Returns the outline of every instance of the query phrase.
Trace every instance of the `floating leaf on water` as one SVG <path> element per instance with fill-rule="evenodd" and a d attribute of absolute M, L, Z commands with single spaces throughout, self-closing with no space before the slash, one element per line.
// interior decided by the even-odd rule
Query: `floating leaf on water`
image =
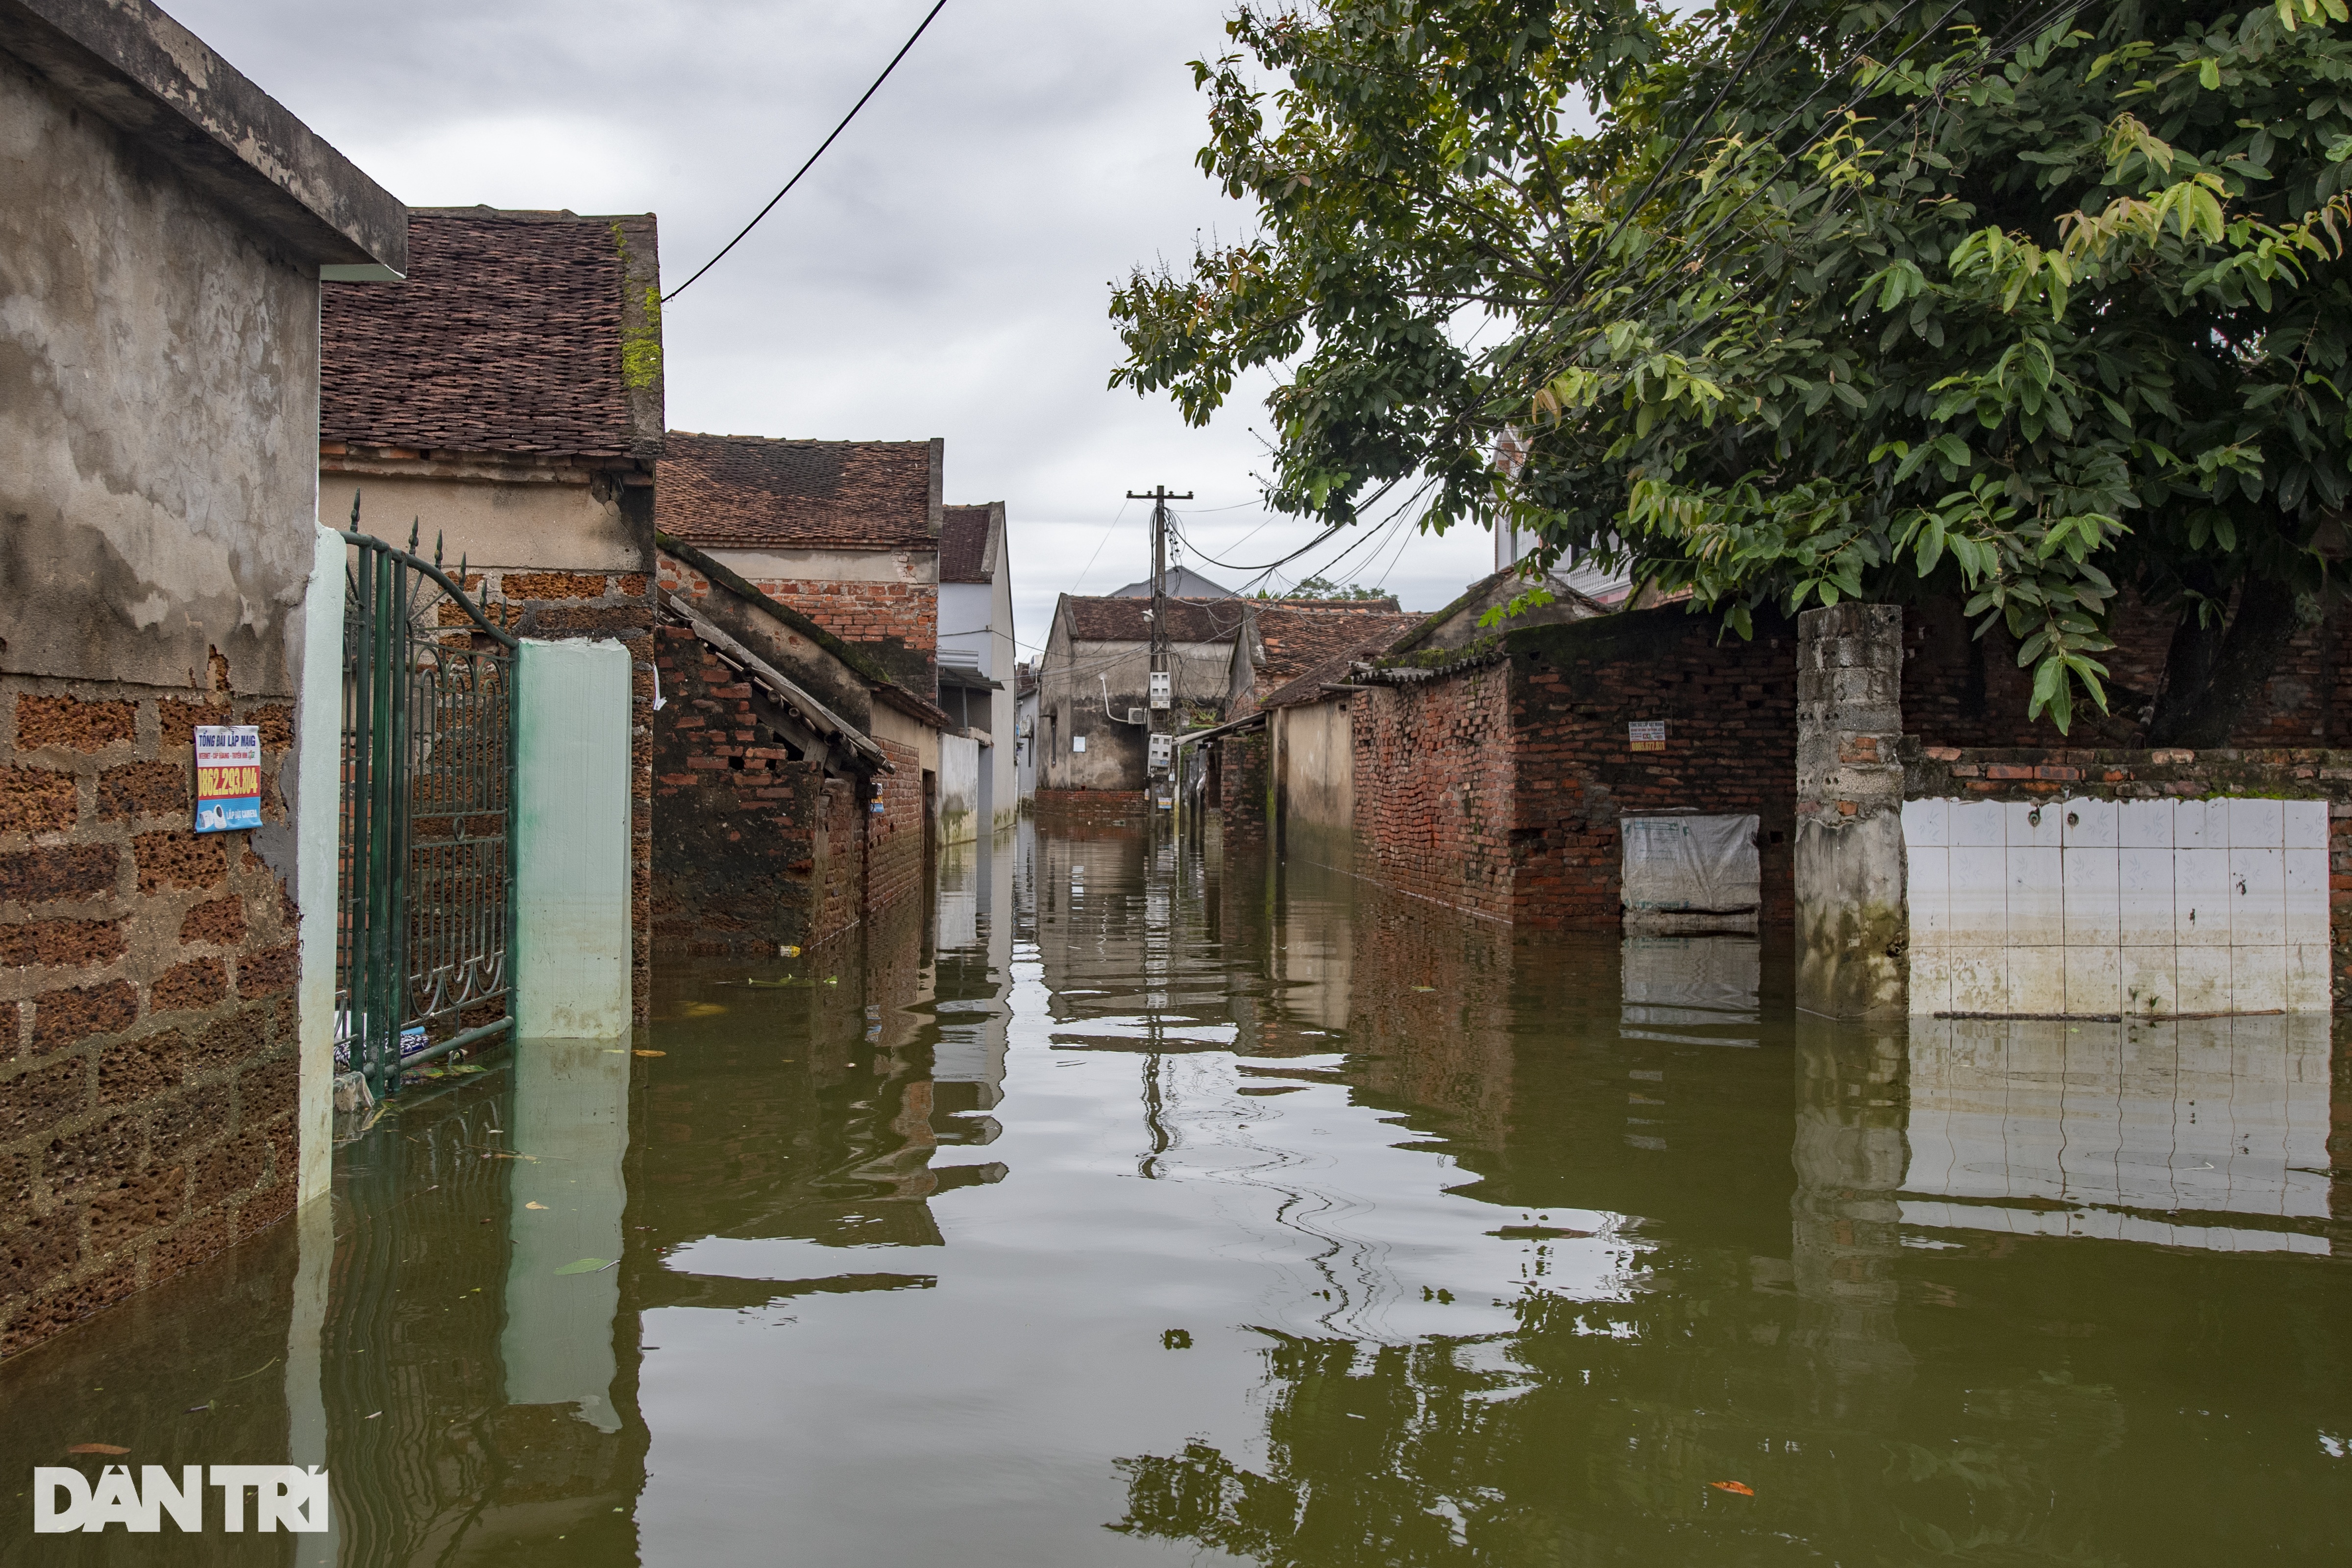
<path fill-rule="evenodd" d="M 525 1207 L 530 1210 L 543 1210 L 548 1206 L 534 1201 L 526 1202 Z"/>
<path fill-rule="evenodd" d="M 1755 1495 L 1753 1489 L 1740 1482 L 1719 1480 L 1706 1483 L 1712 1488 L 1734 1494 L 1751 1497 Z"/>
<path fill-rule="evenodd" d="M 688 1003 L 683 1011 L 687 1017 L 707 1017 L 724 1014 L 728 1009 L 722 1005 L 707 1002 Z"/>
<path fill-rule="evenodd" d="M 1412 988 L 1417 993 L 1431 994 L 1435 993 L 1436 987 L 1424 985 L 1418 985 Z"/>
<path fill-rule="evenodd" d="M 613 1260 L 599 1259 L 593 1258 L 584 1258 L 557 1268 L 554 1273 L 560 1276 L 583 1274 L 596 1271 L 610 1265 Z"/>
<path fill-rule="evenodd" d="M 661 1050 L 654 1049 L 638 1049 L 634 1052 L 635 1056 L 640 1058 L 658 1058 L 665 1057 L 667 1053 Z"/>
<path fill-rule="evenodd" d="M 71 1446 L 67 1451 L 71 1454 L 84 1455 L 122 1456 L 131 1451 L 127 1447 L 101 1443 L 83 1443 Z"/>

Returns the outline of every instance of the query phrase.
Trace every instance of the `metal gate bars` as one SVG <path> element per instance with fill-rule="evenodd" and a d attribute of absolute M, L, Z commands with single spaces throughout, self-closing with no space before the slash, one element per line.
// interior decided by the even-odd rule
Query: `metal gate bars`
<path fill-rule="evenodd" d="M 396 1089 L 403 1068 L 510 1030 L 512 1023 L 516 637 L 490 621 L 457 580 L 416 554 L 415 530 L 405 551 L 359 531 L 356 498 L 349 531 L 344 645 L 337 968 L 338 1053 L 379 1098 Z"/>

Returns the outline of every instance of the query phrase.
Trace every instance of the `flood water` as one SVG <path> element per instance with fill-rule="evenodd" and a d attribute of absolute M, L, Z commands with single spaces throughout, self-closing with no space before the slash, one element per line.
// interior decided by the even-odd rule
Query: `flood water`
<path fill-rule="evenodd" d="M 18 1478 L 0 1563 L 1045 1564 L 2193 1564 L 2352 1558 L 2352 1295 L 2347 1086 L 2326 1019 L 1834 1027 L 1794 1015 L 1784 942 L 1516 935 L 1314 868 L 1182 852 L 1123 831 L 1021 838 L 942 866 L 939 901 L 801 961 L 664 969 L 651 1027 L 632 1042 L 531 1046 L 404 1096 L 339 1152 L 335 1202 L 0 1369 L 0 1474 Z M 333 1479 L 331 1536 L 32 1536 L 29 1471 L 89 1441 L 127 1447 L 127 1464 L 324 1463 Z"/>

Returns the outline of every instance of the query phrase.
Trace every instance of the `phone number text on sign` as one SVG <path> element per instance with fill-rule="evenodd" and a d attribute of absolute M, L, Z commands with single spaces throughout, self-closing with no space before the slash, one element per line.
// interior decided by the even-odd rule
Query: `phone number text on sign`
<path fill-rule="evenodd" d="M 195 766 L 195 800 L 194 830 L 200 833 L 257 828 L 260 826 L 260 746 L 257 725 L 197 726 L 194 731 Z"/>

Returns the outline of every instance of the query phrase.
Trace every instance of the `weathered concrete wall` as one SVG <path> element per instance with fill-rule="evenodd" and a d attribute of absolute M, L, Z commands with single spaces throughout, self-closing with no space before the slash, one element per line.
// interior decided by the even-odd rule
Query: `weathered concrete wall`
<path fill-rule="evenodd" d="M 1801 1009 L 1834 1018 L 1877 1018 L 1906 1012 L 1908 921 L 1905 902 L 1902 739 L 1902 608 L 1850 602 L 1799 617 L 1795 881 L 1798 954 L 1797 1002 Z"/>
<path fill-rule="evenodd" d="M 940 760 L 938 777 L 937 822 L 938 842 L 941 845 L 970 843 L 979 837 L 982 750 L 974 740 L 961 736 L 941 736 L 939 742 Z"/>
<path fill-rule="evenodd" d="M 331 443 L 321 449 L 319 505 L 325 521 L 346 527 L 355 492 L 361 500 L 363 531 L 404 544 L 413 520 L 420 525 L 420 547 L 429 557 L 437 535 L 451 567 L 463 559 L 473 568 L 643 574 L 653 571 L 648 486 L 627 486 L 603 466 L 509 456 L 452 459 L 375 458 Z"/>
<path fill-rule="evenodd" d="M 214 651 L 226 658 L 233 689 L 256 696 L 291 697 L 299 683 L 301 598 L 310 568 L 319 366 L 317 267 L 280 250 L 165 163 L 0 51 L 0 668 L 63 678 L 208 689 Z"/>
<path fill-rule="evenodd" d="M 1341 699 L 1275 710 L 1268 718 L 1275 746 L 1274 769 L 1278 786 L 1281 827 L 1286 853 L 1295 832 L 1302 843 L 1310 838 L 1321 843 L 1351 836 L 1354 829 L 1354 740 L 1349 700 Z"/>
<path fill-rule="evenodd" d="M 23 1348 L 291 1213 L 301 1192 L 303 1074 L 298 990 L 293 701 L 304 685 L 306 592 L 315 561 L 319 275 L 322 265 L 381 270 L 404 259 L 405 211 L 167 16 L 145 4 L 29 0 L 0 6 L 0 1355 Z M 194 726 L 244 721 L 263 731 L 263 827 L 201 837 L 190 832 Z"/>
<path fill-rule="evenodd" d="M 1148 728 L 1125 721 L 1130 709 L 1149 709 L 1150 654 L 1141 644 L 1071 642 L 1058 621 L 1041 665 L 1038 789 L 1142 791 L 1148 777 Z M 1230 642 L 1172 645 L 1171 651 L 1172 688 L 1180 718 L 1196 708 L 1213 713 L 1223 696 L 1232 655 Z M 1072 742 L 1082 735 L 1087 742 L 1085 752 L 1075 751 Z"/>

